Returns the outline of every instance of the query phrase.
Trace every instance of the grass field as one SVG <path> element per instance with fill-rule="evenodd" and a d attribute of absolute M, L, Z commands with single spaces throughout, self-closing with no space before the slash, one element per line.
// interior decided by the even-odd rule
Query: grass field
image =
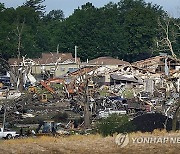
<path fill-rule="evenodd" d="M 41 154 L 42 153 L 49 154 L 53 153 L 64 154 L 76 154 L 74 153 L 83 154 L 93 154 L 97 153 L 110 154 L 114 153 L 125 154 L 155 154 L 153 153 L 159 154 L 163 153 L 164 154 L 166 153 L 171 154 L 178 154 L 180 150 L 180 143 L 174 144 L 160 144 L 162 143 L 156 144 L 128 144 L 126 147 L 122 148 L 119 146 L 115 144 L 115 134 L 114 137 L 107 137 L 105 138 L 99 135 L 71 135 L 73 136 L 63 137 L 49 137 L 45 136 L 33 138 L 18 139 L 10 140 L 1 140 L 0 143 L 0 153 L 4 154 L 9 153 L 19 154 L 22 153 L 37 153 Z M 180 136 L 180 133 L 176 132 L 177 133 L 168 133 L 164 131 L 154 131 L 152 134 L 148 133 L 133 133 L 128 135 L 131 137 L 137 137 L 147 135 L 160 136 L 167 135 L 171 135 Z"/>

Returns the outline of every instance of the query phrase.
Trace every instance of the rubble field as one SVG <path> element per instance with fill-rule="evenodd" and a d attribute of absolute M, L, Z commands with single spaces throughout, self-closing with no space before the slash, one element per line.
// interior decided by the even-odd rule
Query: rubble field
<path fill-rule="evenodd" d="M 93 65 L 88 63 L 70 71 L 68 69 L 62 74 L 57 75 L 57 68 L 63 66 L 63 62 L 57 61 L 51 64 L 55 67 L 42 67 L 36 64 L 26 64 L 24 58 L 21 64 L 17 65 L 12 65 L 9 70 L 11 74 L 5 76 L 1 76 L 0 95 L 0 119 L 2 127 L 8 129 L 13 129 L 21 136 L 28 136 L 30 131 L 37 133 L 52 133 L 62 131 L 71 134 L 71 130 L 81 130 L 83 133 L 85 129 L 97 130 L 96 125 L 101 120 L 109 117 L 115 113 L 121 117 L 127 116 L 129 121 L 133 122 L 136 127 L 136 131 L 149 132 L 153 131 L 154 129 L 179 130 L 180 112 L 180 72 L 179 70 L 180 60 L 167 55 L 161 55 L 141 61 L 138 61 L 131 64 L 124 62 L 120 65 L 121 61 L 112 65 L 108 63 L 104 66 L 106 58 L 102 58 L 103 62 L 99 65 L 95 62 Z M 36 67 L 40 67 L 38 72 Z"/>

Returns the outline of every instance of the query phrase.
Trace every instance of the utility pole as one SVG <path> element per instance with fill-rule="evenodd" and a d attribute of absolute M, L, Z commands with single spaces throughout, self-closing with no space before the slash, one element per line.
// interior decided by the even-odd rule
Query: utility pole
<path fill-rule="evenodd" d="M 75 46 L 75 63 L 77 63 L 77 46 Z"/>
<path fill-rule="evenodd" d="M 84 103 L 84 117 L 85 127 L 88 128 L 90 127 L 90 120 L 89 105 L 89 101 L 88 96 L 89 96 L 88 92 L 89 88 L 88 90 L 88 85 L 89 81 L 88 83 L 88 77 L 85 82 L 85 87 L 84 100 L 85 98 Z"/>
<path fill-rule="evenodd" d="M 5 127 L 5 123 L 6 111 L 6 103 L 4 109 L 3 124 L 3 128 L 2 126 L 3 130 L 3 132 Z"/>
<path fill-rule="evenodd" d="M 59 43 L 57 46 L 57 54 L 59 54 Z"/>
<path fill-rule="evenodd" d="M 3 121 L 3 128 L 2 126 L 3 130 L 4 131 L 6 119 L 6 111 L 7 99 L 8 99 L 7 96 L 8 98 L 9 89 L 7 89 L 6 94 L 6 100 L 4 108 L 4 112 Z"/>

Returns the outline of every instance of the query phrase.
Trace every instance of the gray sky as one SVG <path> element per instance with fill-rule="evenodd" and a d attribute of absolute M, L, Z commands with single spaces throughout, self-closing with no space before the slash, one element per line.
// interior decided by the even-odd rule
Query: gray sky
<path fill-rule="evenodd" d="M 110 1 L 114 2 L 116 3 L 120 1 L 118 0 L 45 0 L 44 5 L 46 5 L 46 11 L 49 12 L 49 11 L 55 9 L 53 10 L 59 9 L 63 10 L 64 13 L 66 17 L 72 14 L 74 10 L 75 9 L 84 4 L 87 2 L 90 2 L 97 7 L 99 7 L 103 6 L 109 2 Z M 163 6 L 163 9 L 168 12 L 171 16 L 178 17 L 180 17 L 180 0 L 144 0 L 147 2 L 152 2 L 153 4 L 157 4 Z M 0 2 L 5 4 L 6 7 L 16 7 L 23 4 L 26 0 L 0 0 Z"/>

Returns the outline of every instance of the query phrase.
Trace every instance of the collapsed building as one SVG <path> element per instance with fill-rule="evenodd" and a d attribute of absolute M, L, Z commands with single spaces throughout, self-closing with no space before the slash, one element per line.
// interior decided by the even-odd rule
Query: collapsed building
<path fill-rule="evenodd" d="M 146 69 L 152 72 L 157 73 L 161 73 L 167 75 L 171 71 L 178 70 L 180 69 L 180 65 L 179 60 L 167 55 L 159 55 L 161 56 L 157 56 L 146 59 L 145 60 L 137 61 L 131 64 L 134 66 L 136 66 L 140 68 Z"/>

